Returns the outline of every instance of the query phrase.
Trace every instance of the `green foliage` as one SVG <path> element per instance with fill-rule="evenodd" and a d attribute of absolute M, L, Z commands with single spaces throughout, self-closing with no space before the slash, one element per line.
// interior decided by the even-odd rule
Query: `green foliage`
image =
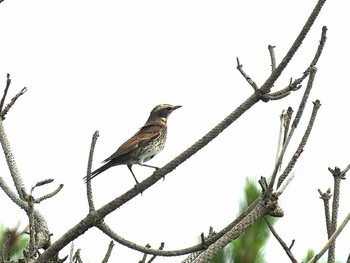
<path fill-rule="evenodd" d="M 315 255 L 315 254 L 314 250 L 310 249 L 309 248 L 306 255 L 301 262 L 304 263 L 309 262 Z M 335 261 L 335 263 L 343 263 L 343 261 Z M 322 260 L 324 261 L 317 261 L 320 262 L 326 262 L 326 259 Z"/>
<path fill-rule="evenodd" d="M 307 252 L 306 256 L 305 257 L 302 261 L 303 262 L 307 262 L 311 260 L 315 255 L 315 252 L 311 249 L 310 248 Z"/>
<path fill-rule="evenodd" d="M 227 245 L 225 249 L 218 254 L 211 262 L 212 263 L 264 263 L 265 262 L 262 251 L 263 246 L 265 245 L 269 236 L 270 232 L 266 224 L 262 218 L 249 228 L 237 239 Z M 255 182 L 257 180 L 254 178 L 251 179 L 247 178 L 245 187 L 244 192 L 244 196 L 240 203 L 239 209 L 239 213 L 242 213 L 254 200 L 260 196 L 260 191 Z"/>
<path fill-rule="evenodd" d="M 11 229 L 6 228 L 2 225 L 0 225 L 0 249 L 2 250 L 0 254 L 3 254 L 5 260 L 15 260 L 19 259 L 23 257 L 23 251 L 28 243 L 29 239 L 23 232 L 18 232 L 18 227 Z"/>

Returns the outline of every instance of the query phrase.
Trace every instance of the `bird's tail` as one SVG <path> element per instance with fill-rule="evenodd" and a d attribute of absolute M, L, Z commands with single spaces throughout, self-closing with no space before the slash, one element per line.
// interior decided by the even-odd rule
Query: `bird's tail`
<path fill-rule="evenodd" d="M 107 163 L 103 165 L 99 168 L 92 172 L 88 175 L 83 178 L 83 179 L 85 182 L 85 183 L 89 181 L 95 177 L 109 168 L 113 166 L 114 165 L 110 162 Z"/>

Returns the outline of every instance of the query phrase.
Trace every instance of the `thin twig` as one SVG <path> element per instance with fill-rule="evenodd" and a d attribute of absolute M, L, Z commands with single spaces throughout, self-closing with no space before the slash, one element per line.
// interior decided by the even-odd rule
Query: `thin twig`
<path fill-rule="evenodd" d="M 287 177 L 287 178 L 284 182 L 278 189 L 278 195 L 281 195 L 288 186 L 292 181 L 295 177 L 295 173 L 291 173 L 291 175 Z"/>
<path fill-rule="evenodd" d="M 154 261 L 157 256 L 158 255 L 154 255 L 146 262 L 149 263 L 150 263 Z M 164 244 L 166 243 L 162 242 L 161 243 L 161 244 L 159 248 L 158 247 L 158 251 L 159 249 L 160 251 L 164 249 Z"/>
<path fill-rule="evenodd" d="M 290 127 L 291 119 L 292 119 L 293 111 L 292 107 L 288 107 L 285 118 L 286 119 L 284 123 L 285 123 L 285 127 L 284 130 L 285 132 L 283 138 L 283 144 L 284 144 L 287 138 Z"/>
<path fill-rule="evenodd" d="M 276 196 L 272 195 L 269 195 L 269 191 L 265 193 L 267 194 L 263 194 L 261 199 L 258 198 L 259 202 L 255 209 L 250 213 L 237 225 L 227 232 L 219 239 L 215 243 L 211 245 L 197 257 L 195 263 L 207 262 L 220 252 L 227 244 L 231 242 L 239 236 L 245 229 L 253 224 L 259 219 L 265 215 L 269 214 L 275 210 L 279 208 L 278 203 L 278 199 L 275 199 Z"/>
<path fill-rule="evenodd" d="M 332 235 L 331 237 L 320 251 L 307 263 L 316 263 L 330 247 L 332 243 L 333 243 L 344 228 L 350 219 L 350 212 L 345 218 L 341 224 L 337 229 Z"/>
<path fill-rule="evenodd" d="M 292 127 L 298 128 L 297 127 L 300 121 L 302 115 L 304 111 L 305 106 L 310 94 L 310 92 L 313 86 L 313 84 L 317 70 L 317 68 L 316 67 L 312 67 L 310 70 L 310 73 L 308 83 L 299 106 L 296 115 L 292 124 Z"/>
<path fill-rule="evenodd" d="M 7 95 L 8 90 L 10 86 L 11 82 L 10 74 L 7 74 L 7 76 L 6 87 L 5 87 L 3 96 L 0 103 L 0 112 L 2 112 L 4 105 L 5 100 Z"/>
<path fill-rule="evenodd" d="M 55 190 L 50 193 L 47 194 L 41 197 L 35 199 L 35 203 L 39 203 L 54 196 L 62 189 L 64 185 L 62 184 L 60 184 Z"/>
<path fill-rule="evenodd" d="M 201 251 L 196 251 L 198 252 L 194 252 L 190 254 L 182 261 L 180 262 L 183 263 L 191 263 L 203 252 Z M 216 233 L 214 232 L 212 227 L 210 227 L 209 230 L 209 232 L 207 236 L 207 239 L 211 237 Z"/>
<path fill-rule="evenodd" d="M 240 63 L 238 57 L 236 58 L 237 62 L 237 67 L 236 67 L 238 70 L 246 80 L 253 88 L 255 91 L 258 90 L 258 87 L 256 83 L 250 78 L 248 74 L 247 75 L 243 69 L 243 65 L 241 64 Z"/>
<path fill-rule="evenodd" d="M 104 258 L 102 261 L 102 263 L 107 263 L 110 257 L 114 246 L 114 242 L 112 240 L 109 244 L 108 249 Z"/>
<path fill-rule="evenodd" d="M 31 192 L 32 193 L 36 187 L 42 186 L 53 182 L 55 180 L 53 179 L 46 179 L 38 182 L 32 187 Z"/>
<path fill-rule="evenodd" d="M 317 114 L 318 110 L 321 105 L 319 100 L 317 100 L 313 103 L 314 105 L 313 110 L 307 127 L 303 136 L 296 151 L 290 160 L 288 164 L 281 175 L 278 179 L 277 188 L 279 188 L 283 182 L 291 172 L 304 149 L 307 142 L 315 121 Z M 292 130 L 295 129 L 292 126 Z"/>
<path fill-rule="evenodd" d="M 273 85 L 278 78 L 282 73 L 294 55 L 301 45 L 308 32 L 316 19 L 322 8 L 326 0 L 319 0 L 316 5 L 305 24 L 289 50 L 280 63 L 261 87 L 259 91 L 263 94 L 265 94 L 269 93 Z"/>
<path fill-rule="evenodd" d="M 268 45 L 269 55 L 270 53 L 271 67 L 271 71 L 273 72 L 276 68 L 276 62 L 274 49 L 275 47 L 276 46 Z"/>
<path fill-rule="evenodd" d="M 309 79 L 307 87 L 304 92 L 303 97 L 299 105 L 297 113 L 293 121 L 290 132 L 287 139 L 285 144 L 281 152 L 281 155 L 279 161 L 276 165 L 272 175 L 269 187 L 272 189 L 277 175 L 278 168 L 281 164 L 285 151 L 292 136 L 294 132 L 297 127 L 304 110 L 306 102 L 309 96 L 313 83 L 316 72 L 316 68 L 314 68 L 310 73 Z M 283 173 L 280 177 L 278 181 L 277 188 L 281 185 L 283 181 L 288 175 L 294 166 L 297 160 L 302 152 L 312 128 L 313 123 L 315 119 L 320 104 L 318 100 L 314 104 L 313 112 L 310 119 L 309 124 L 296 152 L 285 169 Z"/>
<path fill-rule="evenodd" d="M 78 249 L 77 250 L 75 254 L 74 253 L 73 259 L 74 263 L 83 263 L 82 259 L 81 261 L 80 251 L 82 250 Z"/>
<path fill-rule="evenodd" d="M 3 118 L 4 120 L 6 115 L 10 109 L 15 103 L 18 98 L 24 94 L 27 90 L 27 88 L 25 87 L 11 99 L 10 103 L 7 104 L 1 113 L 2 120 Z"/>
<path fill-rule="evenodd" d="M 279 171 L 281 168 L 283 160 L 283 155 L 282 155 L 280 160 L 279 161 L 279 157 L 286 141 L 287 139 L 288 133 L 290 126 L 291 116 L 292 118 L 293 109 L 290 107 L 288 107 L 287 112 L 283 111 L 280 117 L 280 131 L 278 145 L 278 149 L 276 155 L 276 159 L 275 164 L 278 164 L 277 170 Z"/>
<path fill-rule="evenodd" d="M 322 28 L 321 39 L 317 49 L 314 57 L 308 68 L 304 71 L 301 77 L 293 81 L 291 80 L 289 85 L 286 87 L 278 91 L 270 93 L 263 94 L 262 96 L 265 101 L 273 100 L 277 100 L 289 95 L 291 91 L 295 91 L 301 88 L 301 84 L 304 80 L 305 78 L 309 76 L 310 72 L 311 69 L 315 67 L 319 59 L 323 49 L 326 42 L 327 37 L 326 36 L 327 29 L 325 26 Z"/>
<path fill-rule="evenodd" d="M 92 138 L 89 155 L 87 169 L 87 177 L 91 174 L 91 170 L 93 159 L 94 152 L 97 140 L 99 136 L 99 132 L 97 131 L 95 131 L 92 137 Z M 86 182 L 87 192 L 87 196 L 89 208 L 89 212 L 95 211 L 95 207 L 94 205 L 92 193 L 91 180 L 87 180 Z"/>
<path fill-rule="evenodd" d="M 287 245 L 278 234 L 272 225 L 269 221 L 265 215 L 264 217 L 263 217 L 271 232 L 278 241 L 283 248 L 290 259 L 293 263 L 298 263 L 298 262 L 295 258 L 291 251 L 291 248 L 294 244 L 294 239 L 290 247 L 287 246 Z"/>
<path fill-rule="evenodd" d="M 285 116 L 286 114 L 284 110 L 283 110 L 280 116 L 280 127 L 279 131 L 278 142 L 276 154 L 276 159 L 275 161 L 277 162 L 280 151 L 282 147 L 283 135 L 285 127 L 284 124 L 285 120 Z"/>
<path fill-rule="evenodd" d="M 321 55 L 326 42 L 327 38 L 326 34 L 328 29 L 326 28 L 328 27 L 324 26 L 322 28 L 321 38 L 317 51 L 311 64 L 310 63 L 310 67 L 314 67 L 317 63 Z"/>
<path fill-rule="evenodd" d="M 74 241 L 71 242 L 70 250 L 69 259 L 69 263 L 73 263 L 73 259 L 74 247 Z"/>
<path fill-rule="evenodd" d="M 144 252 L 142 260 L 138 262 L 141 263 L 146 263 L 146 260 L 148 255 L 149 254 L 145 253 Z M 151 245 L 147 243 L 145 246 L 147 248 L 151 248 Z"/>

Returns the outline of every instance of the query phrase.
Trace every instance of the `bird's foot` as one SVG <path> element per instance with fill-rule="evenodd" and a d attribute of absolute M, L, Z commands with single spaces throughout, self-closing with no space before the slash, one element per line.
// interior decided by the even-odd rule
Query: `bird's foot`
<path fill-rule="evenodd" d="M 142 196 L 143 194 L 144 193 L 140 190 L 140 186 L 138 182 L 134 185 L 134 188 L 141 193 Z"/>

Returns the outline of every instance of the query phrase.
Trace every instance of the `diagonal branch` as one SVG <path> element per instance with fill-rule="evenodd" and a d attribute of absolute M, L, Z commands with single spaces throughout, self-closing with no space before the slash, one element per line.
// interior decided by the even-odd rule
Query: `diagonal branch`
<path fill-rule="evenodd" d="M 307 263 L 316 263 L 330 247 L 344 228 L 349 221 L 350 219 L 350 212 L 345 218 L 341 224 L 338 228 L 332 235 L 322 249 Z"/>
<path fill-rule="evenodd" d="M 239 59 L 237 58 L 239 57 L 236 58 L 237 62 L 237 67 L 236 67 L 238 70 L 246 80 L 253 88 L 255 91 L 258 90 L 258 86 L 257 85 L 243 69 L 243 65 L 241 64 L 240 63 Z"/>
<path fill-rule="evenodd" d="M 264 219 L 270 230 L 275 237 L 281 245 L 290 259 L 293 263 L 298 263 L 291 251 L 291 247 L 288 247 L 286 244 L 278 234 L 272 225 L 264 215 Z"/>
<path fill-rule="evenodd" d="M 310 118 L 309 123 L 305 132 L 294 155 L 292 157 L 282 174 L 278 179 L 277 188 L 279 188 L 290 173 L 295 165 L 300 156 L 303 151 L 308 139 L 314 124 L 318 110 L 320 106 L 321 105 L 319 100 L 316 100 L 314 103 L 313 111 Z"/>

